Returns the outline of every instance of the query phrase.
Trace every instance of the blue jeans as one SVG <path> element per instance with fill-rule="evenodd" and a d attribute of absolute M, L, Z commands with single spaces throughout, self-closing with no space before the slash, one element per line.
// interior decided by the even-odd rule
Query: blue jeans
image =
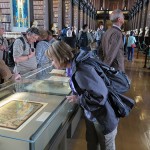
<path fill-rule="evenodd" d="M 85 118 L 86 124 L 86 136 L 87 146 L 87 150 L 115 150 L 116 148 L 115 144 L 115 140 L 117 133 L 117 126 L 111 133 L 104 135 L 102 132 L 100 124 L 98 122 L 94 122 L 94 123 L 86 119 Z"/>
<path fill-rule="evenodd" d="M 80 51 L 90 51 L 90 47 L 80 47 Z"/>
<path fill-rule="evenodd" d="M 132 62 L 134 52 L 134 48 L 130 47 L 128 47 L 128 60 L 131 60 Z"/>

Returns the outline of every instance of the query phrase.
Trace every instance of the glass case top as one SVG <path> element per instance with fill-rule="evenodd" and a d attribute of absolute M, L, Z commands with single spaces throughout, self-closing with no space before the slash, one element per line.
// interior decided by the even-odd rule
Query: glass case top
<path fill-rule="evenodd" d="M 68 82 L 59 81 L 45 80 L 36 80 L 31 83 L 27 82 L 26 82 L 20 85 L 18 83 L 17 86 L 18 86 L 17 89 L 20 90 L 20 89 L 27 92 L 40 93 L 48 94 L 59 95 L 66 95 L 70 94 L 71 90 Z"/>
<path fill-rule="evenodd" d="M 21 80 L 16 82 L 9 85 L 3 86 L 0 89 L 0 137 L 3 137 L 15 140 L 19 140 L 31 143 L 37 139 L 37 135 L 42 133 L 47 126 L 51 126 L 52 131 L 50 136 L 52 137 L 57 131 L 65 122 L 72 111 L 76 108 L 76 104 L 71 104 L 65 99 L 66 95 L 70 94 L 71 90 L 69 84 L 70 78 L 65 76 L 65 70 L 55 70 L 50 66 L 38 69 L 23 76 Z"/>
<path fill-rule="evenodd" d="M 21 81 L 0 89 L 0 137 L 13 138 L 11 139 L 22 140 L 28 142 L 32 142 L 30 137 L 35 137 L 31 139 L 34 141 L 34 138 L 36 138 L 35 133 L 41 133 L 42 135 L 41 129 L 46 128 L 44 124 L 54 124 L 57 117 L 58 119 L 57 124 L 52 127 L 53 128 L 52 137 L 59 128 L 67 119 L 67 116 L 71 114 L 69 113 L 75 106 L 69 103 L 65 100 L 65 96 L 70 93 L 69 83 L 65 82 L 44 80 L 39 80 L 23 79 Z"/>
<path fill-rule="evenodd" d="M 55 69 L 51 64 L 49 64 L 42 66 L 42 67 L 29 72 L 21 76 L 24 78 L 30 79 L 43 80 L 50 78 L 52 76 L 56 76 L 65 77 L 66 75 L 66 71 L 64 70 Z"/>

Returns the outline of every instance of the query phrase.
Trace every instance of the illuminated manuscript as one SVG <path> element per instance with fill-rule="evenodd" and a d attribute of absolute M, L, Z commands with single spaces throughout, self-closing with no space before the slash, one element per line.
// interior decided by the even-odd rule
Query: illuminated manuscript
<path fill-rule="evenodd" d="M 0 107 L 0 127 L 16 130 L 17 129 L 27 120 L 37 111 L 43 106 L 43 104 L 34 102 L 26 101 L 12 100 Z"/>

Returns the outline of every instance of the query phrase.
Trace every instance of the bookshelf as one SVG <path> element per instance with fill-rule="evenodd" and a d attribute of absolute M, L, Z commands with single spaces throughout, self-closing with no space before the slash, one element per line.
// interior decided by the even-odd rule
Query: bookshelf
<path fill-rule="evenodd" d="M 34 18 L 35 19 L 33 20 L 38 22 L 38 26 L 40 27 L 44 27 L 44 4 L 43 0 L 34 0 L 33 3 Z"/>
<path fill-rule="evenodd" d="M 71 7 L 71 3 L 70 0 L 66 0 L 65 3 L 65 24 L 66 26 L 70 26 L 71 24 L 71 9 L 70 11 Z"/>
<path fill-rule="evenodd" d="M 10 0 L 0 0 L 0 17 L 1 15 L 0 19 L 0 23 L 1 21 L 4 25 L 5 29 L 5 31 L 10 31 L 11 29 L 11 14 L 10 16 L 11 12 L 10 6 L 11 8 L 10 4 Z"/>
<path fill-rule="evenodd" d="M 57 26 L 58 28 L 58 11 L 59 1 L 57 0 L 53 0 L 53 22 L 54 26 Z"/>
<path fill-rule="evenodd" d="M 74 25 L 77 29 L 78 27 L 78 5 L 74 5 L 73 9 L 74 13 L 73 12 L 74 16 Z"/>

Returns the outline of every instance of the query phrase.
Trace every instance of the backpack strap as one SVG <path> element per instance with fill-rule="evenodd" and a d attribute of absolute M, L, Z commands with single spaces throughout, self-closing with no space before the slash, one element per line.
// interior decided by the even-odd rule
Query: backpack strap
<path fill-rule="evenodd" d="M 25 41 L 23 37 L 19 37 L 16 39 L 20 39 L 22 41 L 23 45 L 23 49 L 25 52 L 26 46 L 26 45 Z M 31 46 L 30 45 L 30 47 L 31 47 Z"/>
<path fill-rule="evenodd" d="M 2 41 L 1 45 L 3 45 L 4 41 L 4 37 L 3 36 L 0 40 Z"/>
<path fill-rule="evenodd" d="M 26 45 L 25 41 L 23 37 L 19 37 L 15 39 L 20 39 L 23 44 L 23 49 L 25 52 L 26 46 Z M 13 43 L 14 43 L 14 42 L 13 41 Z M 10 45 L 11 45 L 11 44 L 10 43 Z M 31 47 L 31 46 L 30 45 L 30 47 Z"/>
<path fill-rule="evenodd" d="M 78 62 L 77 63 L 75 58 L 72 63 L 72 75 L 71 79 L 74 85 L 75 88 L 76 86 L 76 90 L 79 95 L 81 95 L 83 93 L 83 89 L 82 91 L 75 79 L 75 73 L 77 72 L 77 68 Z"/>
<path fill-rule="evenodd" d="M 83 94 L 84 91 L 82 90 L 81 89 L 75 79 L 75 73 L 73 74 L 71 79 L 74 85 L 74 87 L 77 87 L 75 89 L 79 95 Z"/>

